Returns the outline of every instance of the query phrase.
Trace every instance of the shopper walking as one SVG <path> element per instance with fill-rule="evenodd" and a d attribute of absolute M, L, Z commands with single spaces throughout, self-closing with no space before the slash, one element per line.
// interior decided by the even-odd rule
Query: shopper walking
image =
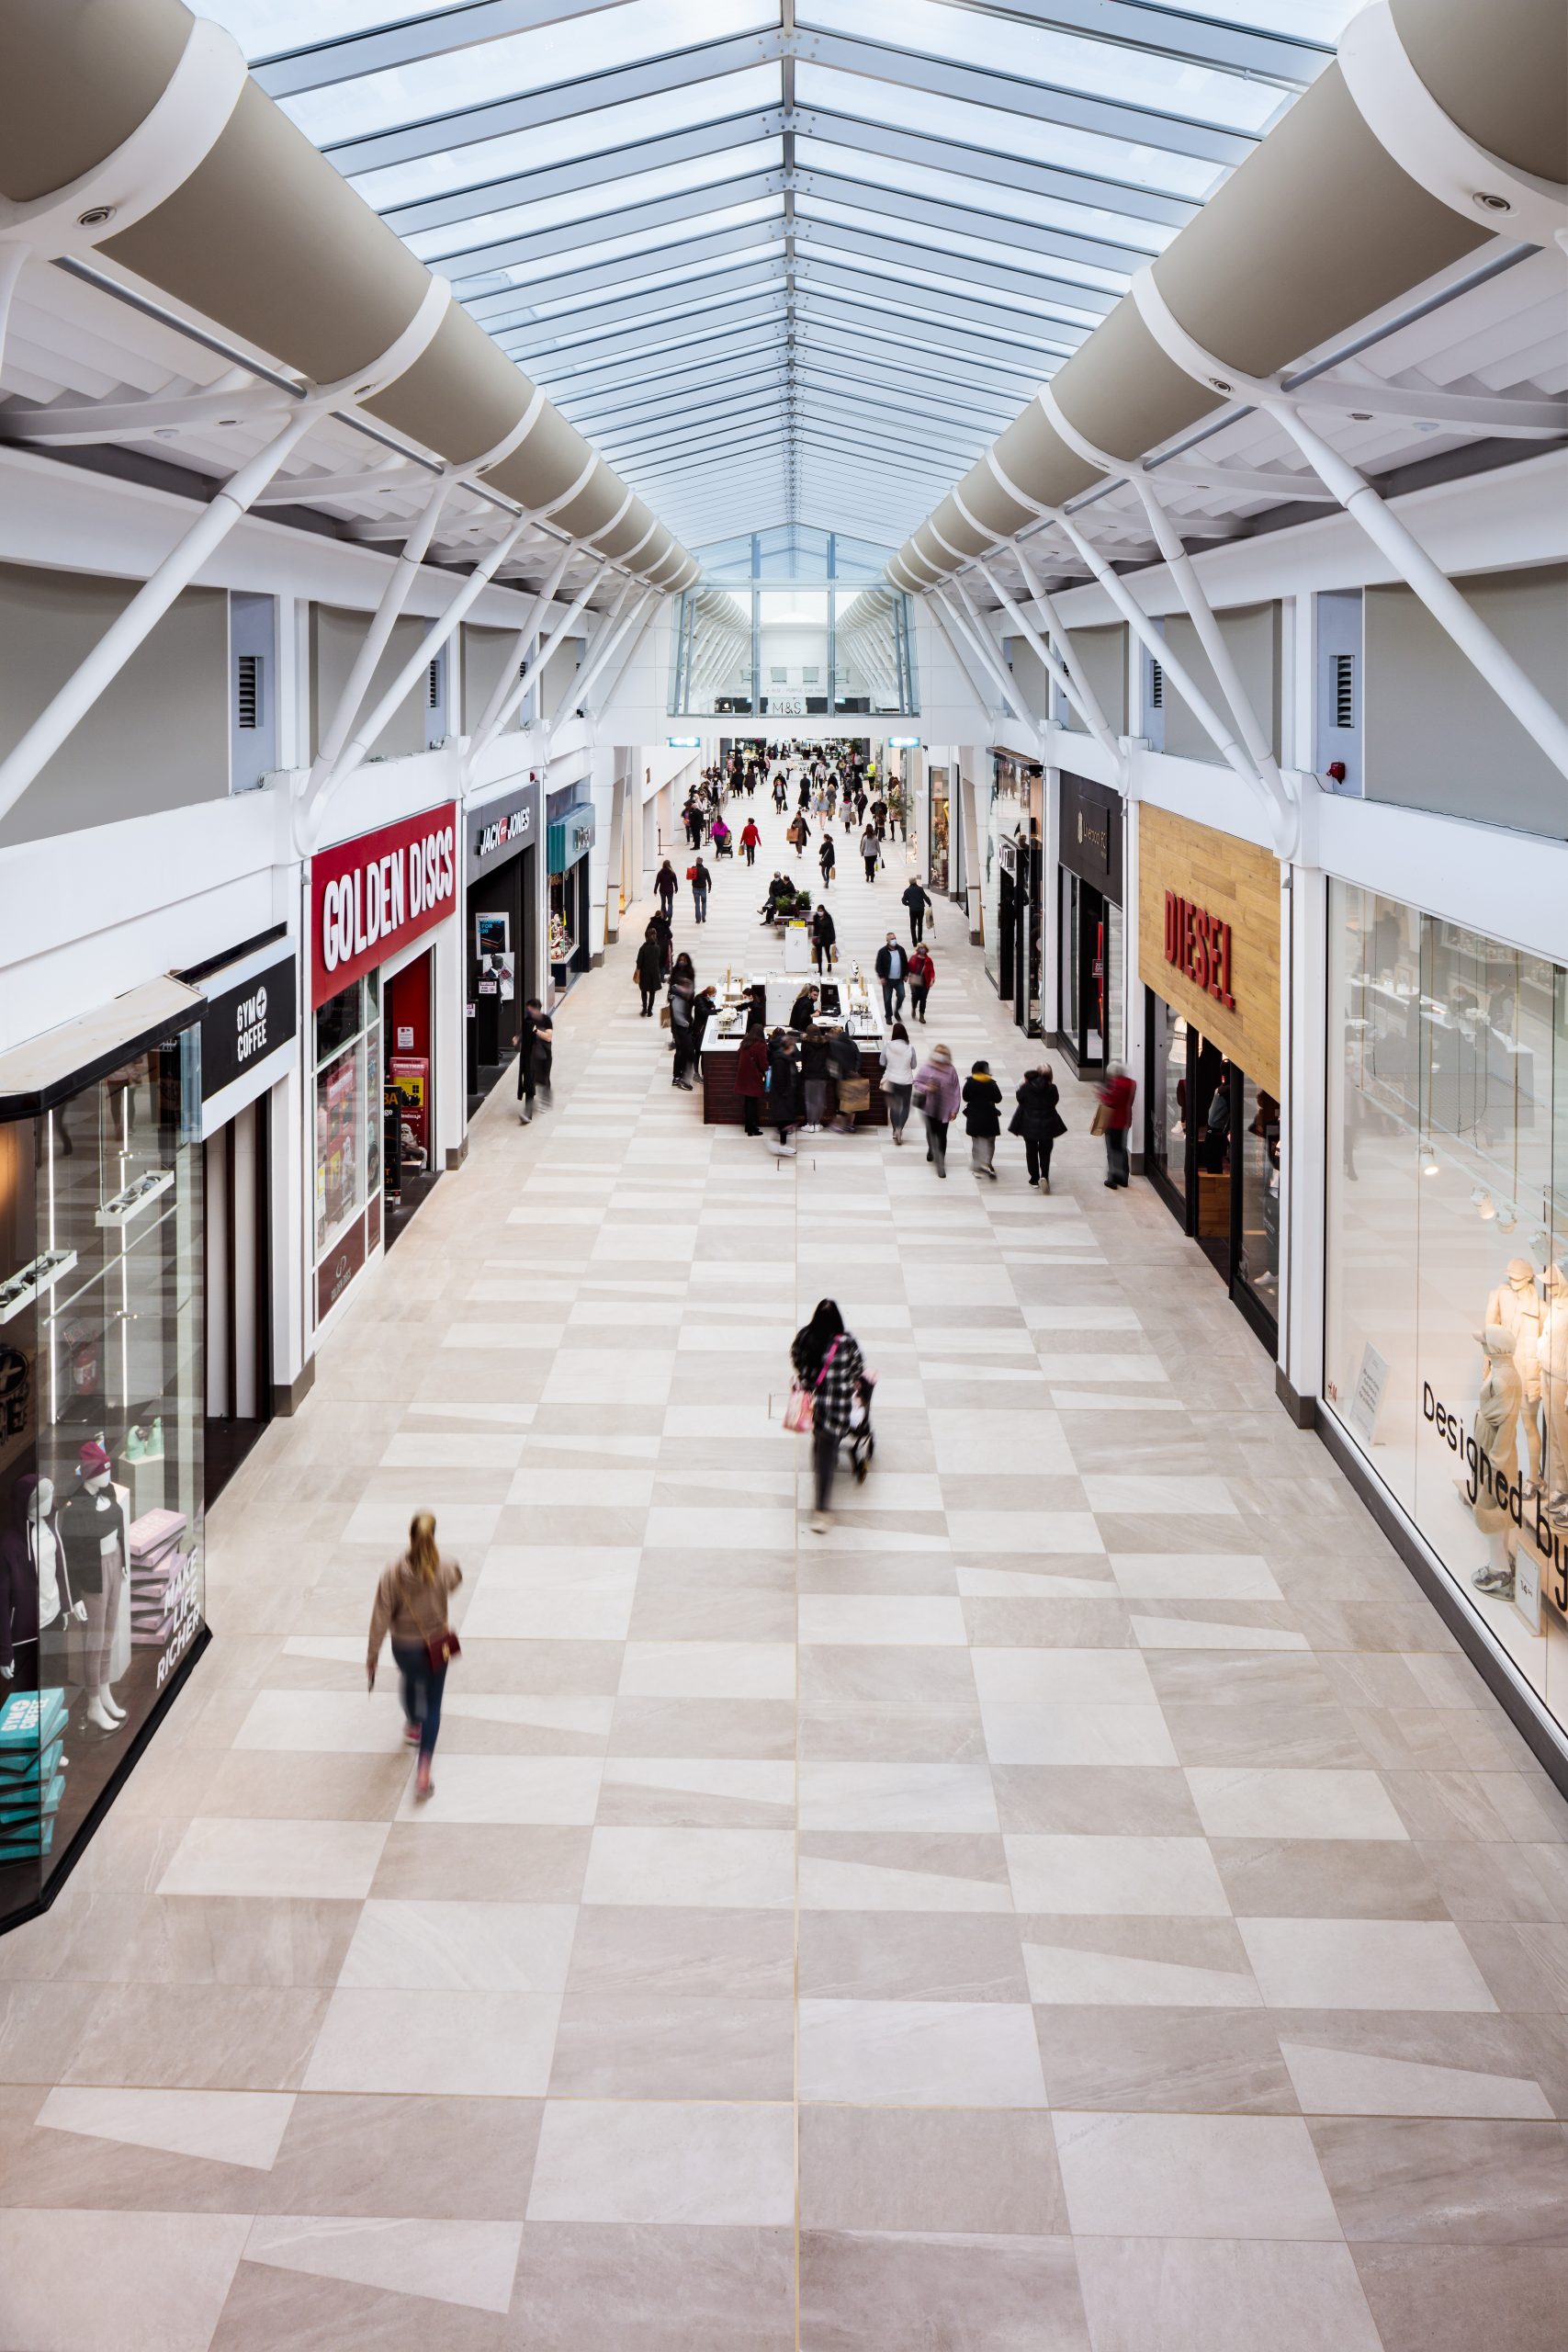
<path fill-rule="evenodd" d="M 660 900 L 662 912 L 667 922 L 672 922 L 673 902 L 679 888 L 679 880 L 666 857 L 655 877 L 655 889 Z"/>
<path fill-rule="evenodd" d="M 839 1450 L 866 1378 L 863 1351 L 845 1327 L 836 1302 L 821 1300 L 810 1319 L 796 1334 L 790 1353 L 795 1383 L 810 1400 L 815 1510 L 810 1522 L 813 1532 L 825 1533 L 830 1525 L 829 1510 Z"/>
<path fill-rule="evenodd" d="M 1093 1131 L 1105 1135 L 1108 1172 L 1105 1181 L 1105 1189 L 1125 1188 L 1129 1181 L 1129 1137 L 1136 1084 L 1119 1062 L 1109 1065 L 1099 1093 Z"/>
<path fill-rule="evenodd" d="M 799 810 L 786 831 L 786 837 L 794 846 L 795 855 L 798 859 L 802 855 L 809 835 L 809 823 L 803 810 Z"/>
<path fill-rule="evenodd" d="M 909 958 L 910 1006 L 911 1017 L 923 1026 L 926 1022 L 926 1011 L 930 991 L 935 978 L 935 966 L 929 948 L 922 943 L 914 947 Z"/>
<path fill-rule="evenodd" d="M 982 1174 L 996 1182 L 994 1160 L 996 1141 L 1000 1132 L 1002 1099 L 1001 1091 L 991 1072 L 987 1059 L 981 1057 L 974 1062 L 970 1076 L 962 1086 L 965 1126 L 971 1140 L 972 1166 L 976 1176 Z"/>
<path fill-rule="evenodd" d="M 406 1743 L 419 1748 L 414 1796 L 423 1803 L 434 1792 L 430 1768 L 439 1731 L 443 1693 L 449 1660 L 458 1654 L 459 1644 L 449 1624 L 448 1599 L 463 1579 L 459 1565 L 442 1556 L 435 1543 L 435 1519 L 428 1512 L 420 1512 L 411 1521 L 407 1552 L 384 1570 L 378 1583 L 370 1620 L 367 1656 L 367 1684 L 373 1691 L 381 1647 L 389 1634 L 394 1661 L 400 1673 Z"/>
<path fill-rule="evenodd" d="M 859 846 L 863 862 L 867 884 L 874 882 L 880 854 L 878 837 L 874 828 L 868 825 L 862 834 Z M 864 812 L 863 804 L 860 810 L 863 820 Z"/>
<path fill-rule="evenodd" d="M 754 1137 L 760 1136 L 761 1110 L 765 1097 L 768 1065 L 768 1042 L 766 1030 L 760 1021 L 754 1021 L 748 1027 L 738 1052 L 736 1085 L 741 1106 L 746 1135 Z"/>
<path fill-rule="evenodd" d="M 707 917 L 707 902 L 713 876 L 700 854 L 690 872 L 690 879 L 693 896 L 694 919 L 697 925 L 705 923 Z"/>
<path fill-rule="evenodd" d="M 682 1091 L 691 1091 L 689 1069 L 693 1057 L 693 1027 L 692 1012 L 694 989 L 691 977 L 678 969 L 671 975 L 668 996 L 673 1059 L 671 1085 Z"/>
<path fill-rule="evenodd" d="M 640 1018 L 652 1018 L 655 1000 L 663 976 L 662 953 L 655 926 L 651 922 L 646 928 L 644 940 L 637 948 L 635 965 L 636 978 L 640 995 Z"/>
<path fill-rule="evenodd" d="M 754 818 L 749 815 L 739 837 L 739 842 L 749 866 L 754 866 L 757 849 L 761 842 L 761 835 Z"/>
<path fill-rule="evenodd" d="M 801 1069 L 805 1103 L 805 1132 L 811 1134 L 820 1133 L 828 1124 L 831 1093 L 831 1082 L 828 1034 L 814 1023 L 806 1032 L 801 1042 Z"/>
<path fill-rule="evenodd" d="M 935 1166 L 939 1177 L 945 1180 L 947 1131 L 961 1104 L 961 1087 L 948 1047 L 940 1044 L 932 1046 L 928 1059 L 918 1069 L 914 1081 L 914 1098 L 921 1111 L 927 1134 L 928 1160 Z"/>
<path fill-rule="evenodd" d="M 908 960 L 905 951 L 890 930 L 874 958 L 874 973 L 881 985 L 885 1021 L 889 1023 L 902 1013 L 906 998 Z"/>
<path fill-rule="evenodd" d="M 931 910 L 932 902 L 927 891 L 917 879 L 912 879 L 901 895 L 901 903 L 908 909 L 911 944 L 919 945 L 923 938 L 925 922 Z"/>
<path fill-rule="evenodd" d="M 1049 1064 L 1028 1071 L 1017 1091 L 1015 1110 L 1008 1131 L 1023 1140 L 1030 1185 L 1050 1193 L 1050 1167 L 1055 1140 L 1066 1130 L 1059 1110 L 1059 1093 Z"/>
<path fill-rule="evenodd" d="M 797 1035 L 792 1030 L 775 1030 L 770 1042 L 767 1077 L 768 1123 L 776 1129 L 777 1142 L 773 1148 L 783 1157 L 795 1156 L 795 1148 L 790 1132 L 800 1124 L 802 1109 Z"/>
<path fill-rule="evenodd" d="M 836 924 L 832 914 L 825 904 L 820 904 L 812 911 L 811 934 L 816 966 L 819 973 L 829 971 L 836 956 Z"/>
<path fill-rule="evenodd" d="M 908 1121 L 918 1058 L 902 1020 L 894 1020 L 880 1053 L 884 1073 L 883 1091 L 888 1101 L 890 1124 L 896 1147 L 902 1145 Z"/>
<path fill-rule="evenodd" d="M 829 887 L 834 876 L 836 861 L 836 850 L 833 837 L 830 831 L 825 830 L 818 852 L 824 890 Z"/>
<path fill-rule="evenodd" d="M 532 1123 L 537 1093 L 541 1086 L 548 1098 L 552 1086 L 553 1051 L 553 1029 L 540 1000 L 533 997 L 526 1001 L 520 1027 L 518 1095 L 524 1105 L 520 1117 L 523 1124 Z"/>
<path fill-rule="evenodd" d="M 787 798 L 787 786 L 784 775 L 781 773 L 775 776 L 773 788 L 773 797 L 776 813 L 782 814 L 785 808 Z"/>

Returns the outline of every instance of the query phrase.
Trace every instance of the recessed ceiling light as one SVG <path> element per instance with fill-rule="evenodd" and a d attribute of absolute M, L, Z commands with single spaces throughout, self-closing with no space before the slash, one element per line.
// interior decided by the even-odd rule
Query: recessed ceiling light
<path fill-rule="evenodd" d="M 1473 194 L 1472 200 L 1478 208 L 1495 213 L 1508 213 L 1512 209 L 1511 200 L 1495 192 L 1478 191 Z"/>
<path fill-rule="evenodd" d="M 117 208 L 110 204 L 90 208 L 78 217 L 78 225 L 86 228 L 94 228 L 105 225 L 114 219 Z"/>

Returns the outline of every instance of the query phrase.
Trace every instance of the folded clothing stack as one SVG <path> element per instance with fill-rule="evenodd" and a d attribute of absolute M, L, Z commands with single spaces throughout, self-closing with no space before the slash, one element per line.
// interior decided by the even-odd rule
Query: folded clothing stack
<path fill-rule="evenodd" d="M 41 1691 L 13 1693 L 0 1708 L 0 1863 L 35 1859 L 51 1849 L 56 1814 L 64 1792 L 62 1740 L 68 1718 L 63 1690 L 50 1688 Z"/>
<path fill-rule="evenodd" d="M 160 1645 L 168 1638 L 175 1620 L 188 1564 L 178 1547 L 187 1523 L 184 1513 L 160 1507 L 143 1514 L 130 1524 L 131 1639 L 134 1645 Z"/>

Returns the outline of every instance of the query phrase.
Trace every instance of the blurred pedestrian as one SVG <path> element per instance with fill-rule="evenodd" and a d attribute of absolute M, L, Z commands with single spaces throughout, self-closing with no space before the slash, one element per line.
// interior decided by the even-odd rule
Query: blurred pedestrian
<path fill-rule="evenodd" d="M 443 1693 L 448 1664 L 460 1646 L 449 1622 L 448 1599 L 463 1579 L 457 1562 L 444 1558 L 436 1547 L 434 1517 L 421 1511 L 411 1521 L 407 1551 L 382 1572 L 372 1608 L 367 1649 L 367 1685 L 374 1690 L 380 1651 L 389 1635 L 400 1679 L 405 1743 L 419 1748 L 414 1797 L 422 1803 L 433 1794 L 432 1761 L 439 1730 Z"/>

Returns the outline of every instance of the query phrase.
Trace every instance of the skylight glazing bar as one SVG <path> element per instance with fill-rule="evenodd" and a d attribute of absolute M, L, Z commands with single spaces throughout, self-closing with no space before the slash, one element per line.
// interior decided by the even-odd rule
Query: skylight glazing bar
<path fill-rule="evenodd" d="M 696 219 L 783 193 L 782 166 L 702 184 L 693 189 L 592 215 L 552 228 L 523 232 L 439 254 L 423 253 L 428 268 L 457 282 L 481 272 L 526 266 L 623 235 L 652 235 L 659 228 Z"/>

